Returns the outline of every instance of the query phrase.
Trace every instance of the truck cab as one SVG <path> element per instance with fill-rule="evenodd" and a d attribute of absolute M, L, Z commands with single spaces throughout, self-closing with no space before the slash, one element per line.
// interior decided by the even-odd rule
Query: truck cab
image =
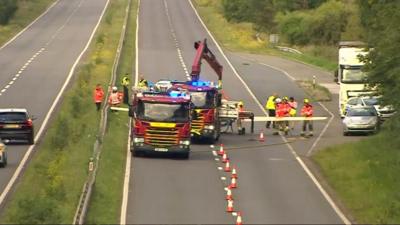
<path fill-rule="evenodd" d="M 134 99 L 129 113 L 132 118 L 131 143 L 131 151 L 134 156 L 142 155 L 146 153 L 156 153 L 177 155 L 183 158 L 188 158 L 190 151 L 190 144 L 191 116 L 192 104 L 189 95 L 183 92 L 170 91 L 166 93 L 154 92 L 147 92 L 137 93 Z"/>
<path fill-rule="evenodd" d="M 335 74 L 335 81 L 340 85 L 339 98 L 339 112 L 342 118 L 345 116 L 345 107 L 347 102 L 349 98 L 354 97 L 371 94 L 372 92 L 368 87 L 366 79 L 366 74 L 362 71 L 364 64 L 360 59 L 360 57 L 364 56 L 369 52 L 365 51 L 365 44 L 361 42 L 347 41 L 339 43 L 338 65 L 338 69 Z"/>
<path fill-rule="evenodd" d="M 190 93 L 191 99 L 196 116 L 196 118 L 192 118 L 192 122 L 191 135 L 194 139 L 206 140 L 211 143 L 215 143 L 219 138 L 220 132 L 219 108 L 221 105 L 221 96 L 219 92 L 218 88 L 213 85 L 208 81 L 190 81 L 186 82 L 177 82 L 173 83 L 173 88 L 176 89 L 186 90 Z"/>

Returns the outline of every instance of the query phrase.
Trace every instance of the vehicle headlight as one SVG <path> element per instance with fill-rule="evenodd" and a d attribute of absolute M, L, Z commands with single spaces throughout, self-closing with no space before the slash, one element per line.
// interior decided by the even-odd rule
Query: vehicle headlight
<path fill-rule="evenodd" d="M 214 125 L 205 125 L 204 128 L 210 130 L 214 130 L 215 126 L 214 128 Z"/>
<path fill-rule="evenodd" d="M 134 138 L 134 142 L 137 143 L 143 143 L 144 142 L 144 138 Z"/>
<path fill-rule="evenodd" d="M 180 145 L 190 145 L 190 141 L 188 140 L 182 140 L 178 143 L 180 143 Z"/>

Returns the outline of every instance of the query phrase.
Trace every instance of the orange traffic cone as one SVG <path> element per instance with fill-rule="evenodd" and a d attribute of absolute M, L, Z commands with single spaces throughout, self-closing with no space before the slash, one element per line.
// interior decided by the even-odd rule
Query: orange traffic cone
<path fill-rule="evenodd" d="M 229 160 L 228 159 L 226 152 L 224 152 L 222 158 L 222 162 L 225 163 Z"/>
<path fill-rule="evenodd" d="M 221 143 L 220 148 L 218 152 L 219 157 L 220 156 L 223 156 L 224 152 L 225 153 L 224 149 L 224 145 L 222 144 Z"/>
<path fill-rule="evenodd" d="M 236 178 L 232 177 L 231 179 L 231 183 L 229 187 L 230 188 L 237 188 L 237 185 Z"/>
<path fill-rule="evenodd" d="M 231 170 L 230 166 L 230 162 L 228 159 L 225 164 L 224 172 L 225 171 L 226 172 L 230 172 Z"/>
<path fill-rule="evenodd" d="M 233 200 L 228 200 L 227 203 L 227 210 L 225 211 L 229 212 L 233 212 L 234 211 L 233 206 Z"/>
<path fill-rule="evenodd" d="M 226 200 L 233 200 L 232 192 L 230 187 L 228 185 L 227 189 Z"/>
<path fill-rule="evenodd" d="M 235 166 L 234 168 L 233 166 L 232 171 L 231 178 L 236 178 L 237 179 L 238 178 L 236 170 Z"/>
<path fill-rule="evenodd" d="M 242 221 L 241 212 L 238 212 L 237 215 L 236 225 L 242 225 Z"/>
<path fill-rule="evenodd" d="M 261 142 L 265 142 L 265 139 L 263 130 L 261 130 L 259 137 L 259 141 Z"/>

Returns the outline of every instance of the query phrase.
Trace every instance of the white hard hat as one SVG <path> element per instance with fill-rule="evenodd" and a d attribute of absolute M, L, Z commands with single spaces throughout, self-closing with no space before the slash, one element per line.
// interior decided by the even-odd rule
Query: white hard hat
<path fill-rule="evenodd" d="M 280 98 L 276 98 L 275 101 L 277 103 L 281 103 L 282 100 Z"/>
<path fill-rule="evenodd" d="M 112 89 L 112 91 L 117 91 L 119 89 L 115 86 L 113 86 Z"/>

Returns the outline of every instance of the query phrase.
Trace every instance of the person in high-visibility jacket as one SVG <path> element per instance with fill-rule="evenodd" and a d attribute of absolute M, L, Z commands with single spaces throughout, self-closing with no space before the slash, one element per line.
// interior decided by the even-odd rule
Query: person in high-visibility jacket
<path fill-rule="evenodd" d="M 242 101 L 241 100 L 238 104 L 238 113 L 237 126 L 238 132 L 240 135 L 245 133 L 245 132 L 242 125 L 242 119 L 240 117 L 240 113 L 244 111 L 244 105 Z"/>
<path fill-rule="evenodd" d="M 148 87 L 148 81 L 145 79 L 144 78 L 143 74 L 142 76 L 141 74 L 138 86 L 142 88 Z"/>
<path fill-rule="evenodd" d="M 294 97 L 290 97 L 288 103 L 290 107 L 289 115 L 292 117 L 295 117 L 297 113 L 297 110 L 298 104 L 295 100 Z M 294 121 L 290 121 L 292 122 L 289 122 L 289 126 L 291 130 L 294 130 Z"/>
<path fill-rule="evenodd" d="M 276 113 L 275 99 L 277 98 L 277 94 L 275 92 L 273 95 L 269 96 L 266 103 L 266 107 L 268 114 L 268 116 L 273 117 L 275 117 Z M 271 124 L 271 121 L 267 121 L 266 124 L 266 128 L 270 128 Z M 273 129 L 275 127 L 275 123 L 273 122 L 272 121 L 272 125 Z"/>
<path fill-rule="evenodd" d="M 123 100 L 124 104 L 129 104 L 129 88 L 130 80 L 128 74 L 129 73 L 126 73 L 121 82 L 121 83 L 123 87 L 123 91 L 124 95 Z"/>
<path fill-rule="evenodd" d="M 93 97 L 96 107 L 97 111 L 100 111 L 101 107 L 101 103 L 103 102 L 104 96 L 104 91 L 100 84 L 97 84 L 95 88 Z"/>
<path fill-rule="evenodd" d="M 310 103 L 308 98 L 304 99 L 304 104 L 301 110 L 301 116 L 303 116 L 307 118 L 311 118 L 313 115 L 313 107 Z M 301 136 L 305 136 L 306 130 L 308 126 L 309 134 L 306 136 L 313 136 L 313 122 L 310 120 L 304 120 L 302 129 Z"/>
<path fill-rule="evenodd" d="M 122 93 L 118 92 L 118 88 L 114 86 L 112 89 L 112 92 L 109 97 L 108 102 L 110 106 L 117 106 L 121 104 L 122 99 L 123 95 Z"/>
<path fill-rule="evenodd" d="M 276 105 L 276 117 L 288 117 L 289 115 L 290 107 L 287 100 L 289 99 L 286 97 L 285 97 L 281 100 L 280 98 Z M 282 131 L 286 133 L 284 134 L 288 134 L 289 129 L 288 124 L 289 126 L 288 121 L 279 121 L 278 123 L 277 121 L 276 127 L 278 131 Z M 276 134 L 280 132 L 278 132 L 273 133 Z"/>

